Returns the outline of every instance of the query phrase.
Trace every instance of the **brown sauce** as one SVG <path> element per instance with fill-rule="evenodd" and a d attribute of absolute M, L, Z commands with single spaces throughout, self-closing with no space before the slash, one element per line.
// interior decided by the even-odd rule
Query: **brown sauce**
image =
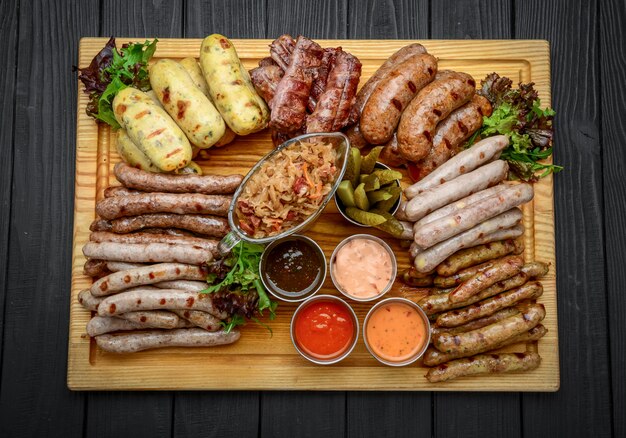
<path fill-rule="evenodd" d="M 321 280 L 323 273 L 322 262 L 317 252 L 307 241 L 298 239 L 299 240 L 288 240 L 279 244 L 271 250 L 267 258 L 264 271 L 265 278 L 274 288 L 278 292 L 290 297 L 297 297 L 308 293 L 315 288 Z"/>

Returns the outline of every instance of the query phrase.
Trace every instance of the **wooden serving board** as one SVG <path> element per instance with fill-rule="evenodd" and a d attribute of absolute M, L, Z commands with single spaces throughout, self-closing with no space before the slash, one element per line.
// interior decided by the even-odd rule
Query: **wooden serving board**
<path fill-rule="evenodd" d="M 109 184 L 117 184 L 111 168 L 120 160 L 115 151 L 115 138 L 107 127 L 99 126 L 85 114 L 88 98 L 79 82 L 78 100 L 74 229 L 68 369 L 68 387 L 74 390 L 176 390 L 227 389 L 250 390 L 405 390 L 450 391 L 556 391 L 559 387 L 559 373 L 553 201 L 553 181 L 551 175 L 535 185 L 535 199 L 524 207 L 525 243 L 525 259 L 551 263 L 550 272 L 541 280 L 545 291 L 539 301 L 546 306 L 547 315 L 543 323 L 550 332 L 538 342 L 513 346 L 508 351 L 538 351 L 543 359 L 539 368 L 529 373 L 463 378 L 446 383 L 431 384 L 423 377 L 427 369 L 418 364 L 399 368 L 384 366 L 368 354 L 361 335 L 357 346 L 349 357 L 334 366 L 317 366 L 300 357 L 292 345 L 289 334 L 289 323 L 295 304 L 280 303 L 278 318 L 271 323 L 273 338 L 265 328 L 250 324 L 243 328 L 241 339 L 233 345 L 214 348 L 170 348 L 123 355 L 111 354 L 98 349 L 84 331 L 91 314 L 76 301 L 79 291 L 89 287 L 93 281 L 82 273 L 85 258 L 81 250 L 89 238 L 89 225 L 95 217 L 95 203 Z M 546 41 L 509 41 L 431 40 L 422 42 L 430 53 L 438 57 L 440 69 L 452 69 L 471 73 L 478 81 L 493 71 L 512 79 L 514 83 L 534 81 L 544 105 L 550 105 L 550 83 L 549 46 Z M 206 171 L 220 174 L 245 173 L 272 148 L 269 132 L 263 132 L 238 139 L 227 147 L 210 150 L 210 160 L 200 163 Z M 359 57 L 363 65 L 361 84 L 397 49 L 413 41 L 317 40 L 324 47 L 339 46 Z M 307 234 L 321 244 L 328 258 L 337 244 L 348 235 L 369 232 L 384 238 L 383 233 L 350 225 L 339 214 L 332 202 Z M 161 39 L 154 58 L 182 58 L 199 55 L 200 39 Z M 255 67 L 259 59 L 268 56 L 269 40 L 232 40 L 247 69 Z M 83 38 L 80 43 L 78 66 L 85 67 L 106 42 L 106 38 Z M 408 253 L 392 239 L 386 238 L 397 254 L 399 270 L 409 266 Z M 352 302 L 361 323 L 371 304 Z M 329 277 L 320 293 L 338 294 Z M 402 284 L 397 282 L 390 294 L 397 293 Z M 129 38 L 118 38 L 118 47 Z"/>

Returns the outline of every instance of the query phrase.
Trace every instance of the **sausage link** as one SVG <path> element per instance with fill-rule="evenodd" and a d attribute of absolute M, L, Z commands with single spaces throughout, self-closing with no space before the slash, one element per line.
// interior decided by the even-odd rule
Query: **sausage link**
<path fill-rule="evenodd" d="M 121 318 L 135 323 L 144 325 L 147 328 L 159 328 L 166 329 L 181 328 L 187 325 L 177 315 L 169 311 L 155 310 L 149 310 L 145 311 L 128 312 L 117 316 L 117 318 Z"/>
<path fill-rule="evenodd" d="M 154 286 L 164 289 L 174 289 L 187 291 L 192 292 L 199 292 L 209 287 L 205 281 L 179 280 L 173 280 L 171 281 L 164 281 L 154 284 Z"/>
<path fill-rule="evenodd" d="M 216 258 L 219 254 L 217 247 L 219 240 L 194 237 L 182 236 L 177 236 L 166 234 L 158 234 L 142 232 L 137 232 L 130 234 L 118 234 L 107 232 L 94 232 L 90 234 L 90 241 L 95 242 L 137 243 L 164 243 L 182 245 L 188 245 L 205 249 L 210 251 Z"/>
<path fill-rule="evenodd" d="M 115 165 L 114 170 L 115 175 L 119 182 L 128 188 L 152 192 L 185 193 L 218 194 L 233 194 L 243 179 L 243 175 L 230 175 L 226 176 L 218 175 L 203 175 L 187 174 L 183 175 L 163 174 L 150 173 L 142 170 L 133 168 L 125 163 L 120 162 Z"/>
<path fill-rule="evenodd" d="M 122 186 L 109 186 L 104 191 L 104 197 L 106 198 L 120 196 L 127 196 L 139 194 L 145 194 L 146 192 L 139 190 L 130 189 Z"/>
<path fill-rule="evenodd" d="M 524 247 L 522 239 L 508 239 L 506 240 L 494 242 L 459 251 L 448 258 L 437 267 L 437 275 L 444 277 L 451 276 L 463 269 L 511 254 L 522 254 Z"/>
<path fill-rule="evenodd" d="M 207 270 L 197 266 L 178 263 L 162 263 L 132 269 L 119 271 L 112 274 L 97 281 L 91 286 L 90 290 L 93 296 L 104 296 L 113 294 L 123 290 L 138 286 L 159 283 L 163 281 L 180 280 L 204 280 L 208 274 Z"/>
<path fill-rule="evenodd" d="M 109 270 L 107 268 L 105 260 L 95 259 L 88 259 L 85 263 L 83 267 L 83 273 L 88 276 L 100 278 L 109 274 Z"/>
<path fill-rule="evenodd" d="M 223 331 L 217 332 L 211 332 L 198 328 L 189 328 L 164 331 L 153 331 L 142 333 L 137 333 L 113 335 L 109 334 L 101 335 L 95 338 L 98 346 L 103 350 L 116 353 L 131 353 L 155 348 L 174 347 L 209 347 L 228 344 L 238 341 L 241 333 L 235 330 L 228 333 Z"/>
<path fill-rule="evenodd" d="M 496 344 L 529 330 L 538 324 L 545 316 L 545 309 L 543 305 L 539 304 L 535 304 L 530 306 L 518 315 L 512 316 L 496 323 L 479 329 L 464 333 L 453 335 L 443 333 L 433 338 L 433 345 L 440 351 L 447 353 L 466 353 L 485 346 Z M 99 311 L 102 312 L 102 304 Z"/>
<path fill-rule="evenodd" d="M 102 302 L 103 298 L 97 298 L 92 295 L 89 289 L 86 289 L 79 292 L 78 297 L 78 302 L 86 309 L 92 311 L 97 311 L 100 303 Z"/>
<path fill-rule="evenodd" d="M 434 282 L 435 286 L 444 288 L 455 287 L 472 277 L 477 273 L 492 266 L 493 260 L 489 260 L 484 263 L 466 268 L 448 277 L 435 277 Z M 540 277 L 546 274 L 548 270 L 548 265 L 542 262 L 529 262 L 522 267 L 521 272 L 531 277 Z"/>
<path fill-rule="evenodd" d="M 461 325 L 473 320 L 488 316 L 499 310 L 509 307 L 523 300 L 530 299 L 535 299 L 541 296 L 543 292 L 543 286 L 538 282 L 527 283 L 520 287 L 494 296 L 461 309 L 451 311 L 440 314 L 437 319 L 437 325 L 443 327 L 453 327 Z"/>
<path fill-rule="evenodd" d="M 432 383 L 442 382 L 465 376 L 469 376 L 522 371 L 528 371 L 536 369 L 541 364 L 541 357 L 536 353 L 514 353 L 486 354 L 474 356 L 466 359 L 460 359 L 451 361 L 430 369 L 426 375 L 427 380 Z"/>
<path fill-rule="evenodd" d="M 220 330 L 222 326 L 219 319 L 208 313 L 200 311 L 192 310 L 176 310 L 175 308 L 172 312 L 187 321 L 196 326 L 208 331 L 213 332 Z"/>
<path fill-rule="evenodd" d="M 211 252 L 205 249 L 179 245 L 163 243 L 135 244 L 126 244 L 110 242 L 94 243 L 96 242 L 89 242 L 83 246 L 83 254 L 88 257 L 127 262 L 151 263 L 164 262 L 183 263 L 197 265 L 205 264 L 213 259 Z"/>
<path fill-rule="evenodd" d="M 436 186 L 452 180 L 459 176 L 472 171 L 486 163 L 499 158 L 501 153 L 509 143 L 508 137 L 504 135 L 497 135 L 485 139 L 477 143 L 473 146 L 461 152 L 449 160 L 427 176 L 404 190 L 407 199 L 411 199 L 423 192 Z"/>
<path fill-rule="evenodd" d="M 111 231 L 112 229 L 112 225 L 110 221 L 103 219 L 95 219 L 90 225 L 89 229 L 94 232 L 97 231 Z"/>
<path fill-rule="evenodd" d="M 221 319 L 227 318 L 227 314 L 218 310 L 214 307 L 212 297 L 208 294 L 196 293 L 178 290 L 163 289 L 155 290 L 152 288 L 134 288 L 134 289 L 109 296 L 102 301 L 97 309 L 100 316 L 113 316 L 133 311 L 150 310 L 172 310 L 176 309 L 189 310 L 200 310 L 211 314 Z"/>
<path fill-rule="evenodd" d="M 143 214 L 158 213 L 197 214 L 206 214 L 226 216 L 232 200 L 232 196 L 214 195 L 208 195 L 193 193 L 178 194 L 174 193 L 147 193 L 130 196 L 120 196 L 105 198 L 96 203 L 96 213 L 101 217 L 109 220 L 127 216 L 134 216 Z"/>
<path fill-rule="evenodd" d="M 230 229 L 226 218 L 209 215 L 181 215 L 169 213 L 154 213 L 143 215 L 121 218 L 111 221 L 112 226 L 111 231 L 122 234 L 145 229 L 146 228 L 179 228 L 203 235 L 220 238 L 226 235 Z"/>
<path fill-rule="evenodd" d="M 445 332 L 454 335 L 478 329 L 492 324 L 519 313 L 518 309 L 514 307 L 507 307 L 482 318 L 476 319 L 455 327 L 443 327 L 436 325 L 431 328 L 431 336 L 435 336 Z"/>

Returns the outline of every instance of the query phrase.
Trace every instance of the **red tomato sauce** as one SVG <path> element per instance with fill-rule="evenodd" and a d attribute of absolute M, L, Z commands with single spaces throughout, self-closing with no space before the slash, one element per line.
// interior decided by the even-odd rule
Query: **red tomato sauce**
<path fill-rule="evenodd" d="M 328 301 L 317 301 L 301 309 L 296 318 L 295 325 L 295 340 L 299 347 L 307 354 L 320 359 L 328 359 L 340 355 L 350 346 L 354 338 L 355 329 L 352 317 L 349 310 L 339 303 Z"/>

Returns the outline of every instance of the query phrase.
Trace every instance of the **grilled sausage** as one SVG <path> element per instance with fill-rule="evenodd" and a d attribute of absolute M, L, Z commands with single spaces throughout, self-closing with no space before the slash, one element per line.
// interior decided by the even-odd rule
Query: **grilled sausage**
<path fill-rule="evenodd" d="M 90 241 L 95 242 L 137 243 L 164 243 L 184 245 L 189 245 L 202 248 L 210 251 L 216 258 L 219 254 L 217 247 L 219 240 L 185 236 L 178 236 L 166 234 L 162 234 L 148 233 L 142 231 L 129 234 L 118 234 L 107 232 L 94 232 L 90 234 Z"/>
<path fill-rule="evenodd" d="M 207 263 L 213 259 L 212 253 L 206 249 L 165 243 L 133 244 L 127 244 L 111 242 L 89 242 L 83 246 L 83 253 L 86 257 L 90 257 L 107 260 L 130 262 L 142 262 L 147 263 L 168 262 L 194 264 L 198 265 Z"/>
<path fill-rule="evenodd" d="M 106 266 L 106 261 L 97 259 L 88 259 L 85 263 L 83 269 L 83 273 L 88 276 L 100 278 L 101 277 L 109 274 L 110 273 Z"/>
<path fill-rule="evenodd" d="M 431 336 L 435 336 L 445 332 L 454 335 L 478 329 L 500 321 L 511 316 L 517 315 L 520 311 L 515 307 L 507 307 L 481 318 L 476 319 L 455 327 L 444 327 L 436 325 L 431 327 Z"/>
<path fill-rule="evenodd" d="M 137 330 L 146 328 L 146 326 L 133 322 L 124 319 L 95 316 L 88 321 L 86 328 L 86 332 L 90 337 L 94 337 L 103 334 L 116 331 Z"/>
<path fill-rule="evenodd" d="M 409 220 L 416 221 L 435 210 L 441 207 L 498 183 L 506 178 L 508 171 L 508 164 L 502 160 L 497 160 L 466 174 L 460 176 L 450 181 L 434 187 L 416 196 L 409 201 L 405 210 Z"/>
<path fill-rule="evenodd" d="M 186 136 L 165 111 L 161 108 L 146 94 L 132 87 L 127 87 L 118 92 L 113 100 L 112 107 L 117 121 L 126 131 L 131 140 L 137 145 L 153 164 L 163 171 L 170 171 L 184 167 L 191 161 L 192 153 L 191 146 Z"/>
<path fill-rule="evenodd" d="M 518 315 L 515 315 L 498 322 L 482 328 L 468 332 L 455 335 L 443 333 L 433 338 L 433 345 L 440 351 L 446 353 L 460 353 L 464 354 L 489 345 L 497 344 L 531 329 L 539 323 L 545 316 L 545 309 L 543 305 L 539 304 L 535 304 L 529 306 Z M 103 303 L 99 308 L 100 313 L 103 308 Z"/>
<path fill-rule="evenodd" d="M 403 62 L 395 65 L 379 83 L 371 94 L 361 113 L 360 126 L 361 132 L 368 143 L 377 145 L 387 143 L 391 138 L 399 122 L 404 110 L 418 93 L 423 88 L 434 79 L 437 72 L 437 59 L 430 54 L 419 54 L 409 58 Z"/>
<path fill-rule="evenodd" d="M 88 288 L 79 292 L 78 297 L 78 302 L 86 309 L 92 311 L 97 311 L 99 305 L 103 298 L 97 298 L 92 295 Z"/>
<path fill-rule="evenodd" d="M 448 258 L 437 267 L 437 274 L 443 277 L 450 276 L 455 274 L 463 269 L 483 263 L 490 260 L 505 256 L 509 254 L 521 254 L 525 248 L 522 239 L 508 239 L 506 240 L 490 243 L 459 251 Z"/>
<path fill-rule="evenodd" d="M 444 312 L 437 317 L 437 325 L 443 327 L 454 327 L 465 324 L 470 321 L 490 315 L 497 311 L 513 305 L 523 300 L 530 299 L 535 299 L 541 296 L 543 292 L 543 288 L 540 282 L 530 282 L 520 287 L 494 296 L 461 309 Z"/>
<path fill-rule="evenodd" d="M 270 107 L 276 91 L 276 89 L 284 74 L 284 72 L 278 65 L 272 65 L 268 66 L 261 66 L 251 70 L 249 73 L 254 87 L 256 91 Z"/>
<path fill-rule="evenodd" d="M 220 330 L 222 326 L 219 319 L 208 313 L 200 311 L 190 310 L 171 310 L 175 314 L 196 326 L 208 331 L 213 332 Z"/>
<path fill-rule="evenodd" d="M 399 153 L 408 160 L 415 162 L 425 157 L 433 146 L 432 142 L 437 124 L 448 116 L 452 111 L 468 102 L 475 93 L 475 80 L 470 75 L 463 73 L 446 71 L 438 74 L 436 80 L 423 88 L 411 102 L 402 114 L 397 130 Z"/>
<path fill-rule="evenodd" d="M 528 371 L 536 369 L 541 364 L 541 357 L 536 353 L 516 353 L 484 354 L 475 356 L 465 359 L 454 360 L 431 369 L 427 372 L 426 377 L 430 383 L 442 382 L 465 376 L 470 376 L 521 371 Z"/>
<path fill-rule="evenodd" d="M 114 168 L 115 175 L 119 182 L 128 188 L 152 192 L 185 193 L 220 194 L 230 194 L 235 191 L 243 179 L 243 175 L 230 175 L 226 176 L 218 175 L 198 175 L 192 174 L 184 175 L 156 174 L 147 172 L 133 168 L 124 163 L 117 163 Z"/>
<path fill-rule="evenodd" d="M 95 219 L 90 225 L 89 229 L 91 230 L 89 231 L 111 231 L 112 227 L 112 225 L 110 221 L 103 219 Z"/>
<path fill-rule="evenodd" d="M 112 272 L 116 272 L 133 269 L 143 267 L 147 265 L 140 263 L 124 262 L 118 261 L 107 261 L 107 268 Z"/>
<path fill-rule="evenodd" d="M 443 288 L 455 287 L 472 277 L 478 272 L 493 265 L 491 261 L 486 261 L 484 263 L 466 268 L 459 271 L 458 272 L 447 277 L 436 276 L 434 282 L 437 287 L 445 287 Z M 529 262 L 522 267 L 521 272 L 528 275 L 530 277 L 540 277 L 546 274 L 548 271 L 549 266 L 542 262 Z"/>
<path fill-rule="evenodd" d="M 171 280 L 169 281 L 164 281 L 154 284 L 154 286 L 164 289 L 172 289 L 183 290 L 191 292 L 199 292 L 207 288 L 207 283 L 204 281 L 182 280 Z M 207 277 L 205 276 L 203 280 Z"/>
<path fill-rule="evenodd" d="M 227 317 L 226 313 L 217 310 L 213 304 L 212 297 L 208 294 L 202 294 L 178 290 L 146 288 L 140 287 L 109 296 L 102 301 L 98 307 L 98 314 L 101 316 L 115 316 L 129 312 L 147 310 L 173 310 L 177 309 L 188 310 L 198 310 L 210 313 L 220 319 L 223 319 Z"/>
<path fill-rule="evenodd" d="M 204 235 L 208 236 L 221 238 L 227 234 L 229 230 L 228 221 L 224 218 L 216 216 L 206 215 L 182 215 L 167 213 L 155 213 L 116 219 L 112 221 L 111 231 L 115 233 L 128 233 L 146 228 L 180 228 Z"/>
<path fill-rule="evenodd" d="M 232 200 L 232 196 L 216 195 L 209 195 L 194 193 L 147 193 L 124 197 L 118 196 L 101 199 L 96 205 L 96 211 L 99 216 L 105 219 L 116 219 L 122 217 L 153 213 L 200 214 L 208 214 L 224 216 L 228 214 L 228 209 Z"/>
<path fill-rule="evenodd" d="M 124 162 L 135 168 L 154 173 L 159 173 L 163 171 L 153 163 L 148 157 L 141 149 L 128 135 L 124 129 L 119 129 L 117 133 L 116 150 Z"/>
<path fill-rule="evenodd" d="M 209 88 L 207 83 L 203 75 L 201 68 L 196 59 L 192 57 L 188 57 L 183 59 L 178 62 L 186 71 L 192 80 L 195 85 L 205 96 L 210 97 Z"/>
<path fill-rule="evenodd" d="M 228 333 L 223 331 L 217 332 L 211 332 L 198 328 L 190 328 L 186 329 L 181 329 L 165 331 L 152 331 L 143 333 L 121 334 L 117 335 L 107 334 L 95 337 L 98 346 L 103 350 L 116 353 L 131 353 L 155 348 L 174 347 L 209 347 L 228 344 L 235 342 L 239 339 L 240 333 L 234 330 Z"/>
<path fill-rule="evenodd" d="M 237 135 L 245 135 L 262 130 L 266 127 L 269 120 L 269 110 L 265 102 L 255 91 L 246 68 L 242 64 L 232 43 L 224 35 L 214 34 L 203 39 L 200 51 L 200 64 L 206 81 L 209 85 L 210 97 L 226 123 Z"/>
<path fill-rule="evenodd" d="M 392 167 L 399 167 L 403 166 L 408 163 L 405 158 L 401 156 L 398 150 L 397 141 L 397 134 L 398 133 L 394 132 L 391 138 L 384 146 L 379 156 L 379 161 L 380 161 Z"/>
<path fill-rule="evenodd" d="M 455 110 L 444 120 L 437 125 L 433 139 L 433 146 L 426 157 L 422 159 L 415 164 L 415 169 L 412 174 L 419 181 L 443 164 L 453 156 L 460 152 L 463 142 L 473 135 L 483 124 L 483 116 L 490 116 L 492 112 L 492 108 L 490 102 L 482 96 L 475 94 L 470 102 Z"/>
<path fill-rule="evenodd" d="M 106 198 L 120 196 L 129 196 L 139 194 L 143 194 L 147 192 L 139 190 L 129 189 L 125 187 L 121 186 L 109 186 L 104 191 L 104 197 Z"/>
<path fill-rule="evenodd" d="M 522 212 L 518 209 L 513 209 L 509 211 L 488 220 L 458 235 L 440 243 L 420 253 L 415 257 L 414 264 L 417 270 L 421 272 L 429 272 L 435 269 L 437 265 L 453 254 L 458 250 L 484 243 L 489 236 L 493 236 L 494 240 L 503 240 L 502 234 L 495 235 L 497 231 L 506 230 L 511 233 L 508 237 L 517 237 L 523 233 L 523 228 L 512 228 L 520 222 L 522 218 Z"/>
<path fill-rule="evenodd" d="M 520 343 L 525 343 L 537 341 L 547 334 L 547 329 L 541 324 L 539 324 L 530 330 L 512 338 L 510 338 L 498 344 L 492 345 L 487 347 L 479 348 L 466 356 L 470 356 L 485 352 L 486 351 L 499 349 L 503 347 Z M 443 353 L 432 347 L 429 347 L 424 354 L 423 359 L 424 366 L 434 366 L 456 359 L 463 357 L 465 357 L 455 353 Z"/>
<path fill-rule="evenodd" d="M 499 282 L 518 274 L 524 265 L 522 257 L 518 256 L 506 256 L 500 259 L 494 260 L 490 266 L 478 272 L 473 276 L 458 286 L 449 296 L 450 301 L 454 303 L 464 302 L 476 295 L 483 290 Z"/>
<path fill-rule="evenodd" d="M 155 310 L 149 310 L 145 311 L 128 312 L 113 318 L 121 318 L 135 323 L 144 325 L 147 328 L 154 328 L 171 329 L 184 327 L 188 325 L 178 317 L 179 316 L 169 311 Z"/>
<path fill-rule="evenodd" d="M 497 135 L 485 139 L 477 143 L 473 146 L 461 152 L 449 160 L 427 176 L 404 190 L 404 194 L 410 199 L 431 188 L 449 181 L 468 172 L 470 172 L 488 162 L 497 159 L 509 143 L 508 137 L 504 135 Z"/>
<path fill-rule="evenodd" d="M 93 296 L 104 296 L 113 294 L 123 290 L 138 286 L 159 283 L 163 281 L 182 280 L 204 280 L 208 274 L 207 270 L 197 266 L 178 263 L 162 263 L 160 264 L 152 265 L 126 270 L 116 272 L 95 282 L 90 289 Z"/>
<path fill-rule="evenodd" d="M 414 235 L 415 242 L 424 249 L 471 228 L 488 219 L 530 201 L 534 195 L 533 185 L 529 184 L 516 184 L 514 185 L 507 185 L 506 189 L 496 194 L 469 205 L 437 221 L 433 221 L 416 229 Z"/>

